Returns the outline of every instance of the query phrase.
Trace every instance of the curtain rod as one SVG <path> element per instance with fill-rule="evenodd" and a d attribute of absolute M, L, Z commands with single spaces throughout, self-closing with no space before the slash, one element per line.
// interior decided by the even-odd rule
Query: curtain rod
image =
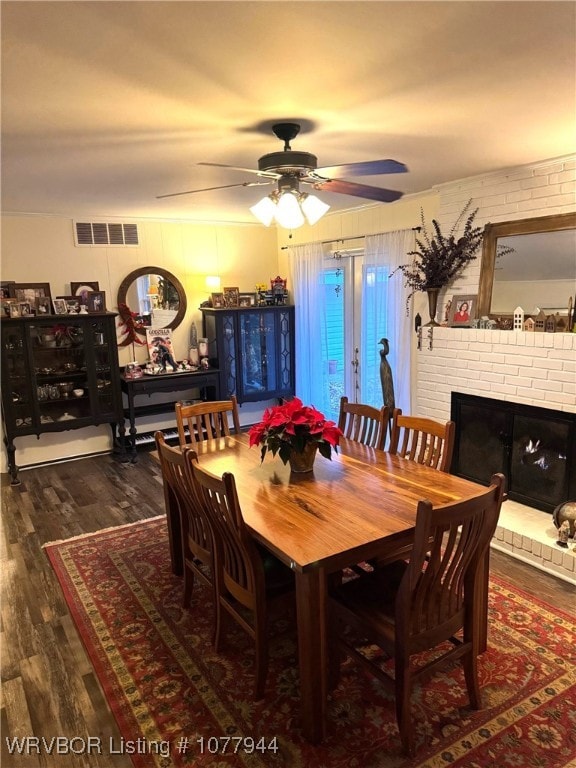
<path fill-rule="evenodd" d="M 357 236 L 350 236 L 346 237 L 320 241 L 321 245 L 333 243 L 342 243 L 351 240 L 365 239 L 368 235 L 361 235 Z M 312 241 L 308 243 L 302 243 L 298 245 L 310 245 L 315 244 L 319 241 Z M 414 231 L 421 232 L 421 227 L 419 226 L 410 228 Z M 378 233 L 374 233 L 368 236 L 372 236 L 384 234 L 389 234 L 386 232 L 380 232 Z M 288 245 L 284 246 L 281 246 L 281 250 L 285 250 L 290 248 L 293 246 Z"/>

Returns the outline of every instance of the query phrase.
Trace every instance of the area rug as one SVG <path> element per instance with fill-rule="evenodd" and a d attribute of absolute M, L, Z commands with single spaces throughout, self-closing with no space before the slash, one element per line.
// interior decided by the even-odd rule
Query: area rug
<path fill-rule="evenodd" d="M 405 758 L 400 751 L 393 699 L 376 680 L 349 661 L 344 664 L 340 684 L 330 697 L 328 736 L 321 745 L 311 746 L 301 737 L 296 637 L 279 624 L 272 627 L 273 640 L 266 699 L 256 704 L 252 699 L 254 657 L 252 641 L 231 621 L 224 649 L 218 656 L 211 646 L 212 604 L 210 591 L 196 582 L 190 609 L 182 608 L 182 580 L 171 574 L 165 520 L 156 519 L 45 546 L 70 610 L 116 719 L 123 741 L 101 747 L 130 754 L 136 768 L 179 766 L 321 768 L 567 768 L 576 757 L 576 637 L 572 617 L 533 599 L 495 578 L 491 579 L 489 649 L 479 660 L 485 707 L 481 712 L 469 709 L 461 667 L 457 666 L 442 675 L 438 674 L 416 688 L 412 699 L 413 719 L 419 750 L 415 759 Z"/>

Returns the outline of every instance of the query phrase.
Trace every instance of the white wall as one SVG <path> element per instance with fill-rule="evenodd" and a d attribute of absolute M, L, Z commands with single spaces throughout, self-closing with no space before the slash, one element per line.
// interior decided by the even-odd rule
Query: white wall
<path fill-rule="evenodd" d="M 70 282 L 98 281 L 100 289 L 106 292 L 107 309 L 117 310 L 116 296 L 121 282 L 131 270 L 150 265 L 163 267 L 173 273 L 181 282 L 186 292 L 188 306 L 185 318 L 173 335 L 176 354 L 179 360 L 187 356 L 191 326 L 194 320 L 201 335 L 200 303 L 208 298 L 210 290 L 205 285 L 206 275 L 220 275 L 222 285 L 238 286 L 242 292 L 254 292 L 256 283 L 267 282 L 278 274 L 276 233 L 259 225 L 205 225 L 182 222 L 138 221 L 140 247 L 76 247 L 74 241 L 73 220 L 65 217 L 3 215 L 1 236 L 2 250 L 1 279 L 19 282 L 50 282 L 52 296 L 70 294 Z M 111 433 L 109 427 L 102 426 L 54 434 L 16 438 L 17 464 L 25 465 L 111 449 Z M 145 347 L 136 346 L 134 353 L 131 347 L 119 348 L 121 366 L 133 359 L 143 362 L 148 357 Z M 241 421 L 254 421 L 254 408 L 241 408 Z M 169 415 L 148 423 L 150 429 L 173 421 Z M 5 455 L 2 451 L 2 471 L 6 471 Z"/>

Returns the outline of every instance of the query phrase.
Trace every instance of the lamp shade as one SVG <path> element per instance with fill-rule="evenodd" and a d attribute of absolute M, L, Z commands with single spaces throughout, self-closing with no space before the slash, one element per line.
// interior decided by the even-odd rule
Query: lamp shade
<path fill-rule="evenodd" d="M 276 206 L 275 218 L 278 224 L 283 227 L 289 229 L 294 229 L 304 225 L 304 216 L 300 207 L 298 200 L 292 192 L 288 192 L 281 195 Z"/>
<path fill-rule="evenodd" d="M 206 287 L 214 290 L 218 290 L 221 286 L 221 278 L 218 276 L 208 275 L 210 276 L 206 276 L 205 281 Z"/>
<path fill-rule="evenodd" d="M 310 225 L 314 224 L 329 210 L 330 206 L 322 201 L 314 195 L 304 194 L 301 201 L 301 206 L 307 220 Z"/>
<path fill-rule="evenodd" d="M 267 196 L 249 209 L 264 226 L 269 226 L 274 221 L 281 226 L 288 229 L 295 229 L 303 225 L 305 221 L 305 217 L 309 224 L 315 224 L 331 207 L 315 196 L 299 192 L 297 180 L 284 176 L 279 185 L 279 190 Z"/>
<path fill-rule="evenodd" d="M 259 221 L 266 226 L 270 226 L 275 216 L 276 210 L 276 203 L 268 196 L 260 200 L 260 201 L 250 208 L 250 210 Z"/>

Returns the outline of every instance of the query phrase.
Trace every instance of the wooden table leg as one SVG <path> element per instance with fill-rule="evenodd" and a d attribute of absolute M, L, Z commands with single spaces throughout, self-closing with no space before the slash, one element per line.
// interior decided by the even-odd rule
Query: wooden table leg
<path fill-rule="evenodd" d="M 312 744 L 320 743 L 325 736 L 327 697 L 327 676 L 328 666 L 327 662 L 326 603 L 326 580 L 324 571 L 320 569 L 312 569 L 304 573 L 296 572 L 296 591 L 301 703 L 303 736 Z"/>

